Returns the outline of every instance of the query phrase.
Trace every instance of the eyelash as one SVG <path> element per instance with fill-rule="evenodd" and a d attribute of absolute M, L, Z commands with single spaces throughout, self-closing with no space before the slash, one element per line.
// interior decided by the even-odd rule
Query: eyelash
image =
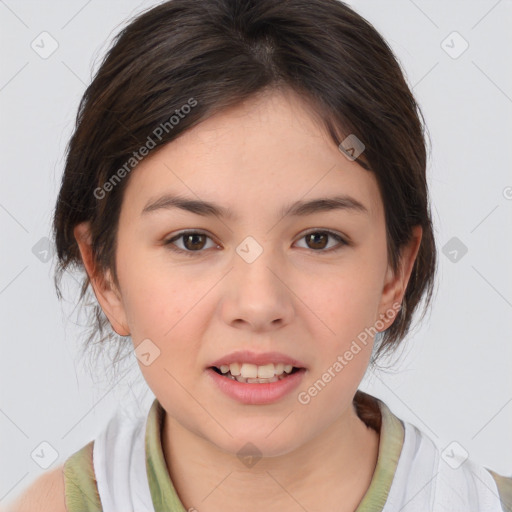
<path fill-rule="evenodd" d="M 164 241 L 164 245 L 170 250 L 177 253 L 192 257 L 193 257 L 206 251 L 202 249 L 195 251 L 181 249 L 173 246 L 173 242 L 187 235 L 204 235 L 208 238 L 212 239 L 207 233 L 200 231 L 183 231 L 169 239 Z M 316 229 L 303 234 L 299 241 L 311 234 L 315 234 L 319 233 L 328 235 L 338 241 L 341 245 L 337 247 L 326 250 L 318 249 L 319 250 L 311 249 L 309 250 L 318 253 L 329 253 L 336 252 L 344 247 L 350 245 L 350 243 L 333 231 Z"/>

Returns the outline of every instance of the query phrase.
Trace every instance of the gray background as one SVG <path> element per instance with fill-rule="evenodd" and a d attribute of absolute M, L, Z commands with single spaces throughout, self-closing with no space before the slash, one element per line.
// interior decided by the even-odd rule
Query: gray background
<path fill-rule="evenodd" d="M 417 425 L 442 448 L 465 450 L 472 459 L 501 473 L 512 475 L 512 371 L 512 338 L 509 331 L 512 318 L 512 174 L 511 170 L 512 112 L 512 2 L 508 0 L 452 1 L 398 0 L 363 0 L 349 2 L 383 34 L 397 55 L 425 115 L 433 146 L 428 171 L 439 254 L 439 277 L 434 308 L 423 324 L 409 335 L 391 371 L 367 374 L 361 388 L 383 399 L 398 416 Z M 0 278 L 1 344 L 0 373 L 0 499 L 9 502 L 45 470 L 40 466 L 51 462 L 54 449 L 57 457 L 49 468 L 55 467 L 98 434 L 120 403 L 130 403 L 143 413 L 153 399 L 132 356 L 116 375 L 101 359 L 91 375 L 80 350 L 85 320 L 74 311 L 78 289 L 75 275 L 66 279 L 64 303 L 58 301 L 51 281 L 55 260 L 46 243 L 63 166 L 65 148 L 73 126 L 78 102 L 111 39 L 132 15 L 158 2 L 80 0 L 43 2 L 0 0 L 1 40 L 0 99 L 1 116 L 1 158 L 0 223 L 2 232 Z M 51 44 L 59 46 L 50 56 Z"/>

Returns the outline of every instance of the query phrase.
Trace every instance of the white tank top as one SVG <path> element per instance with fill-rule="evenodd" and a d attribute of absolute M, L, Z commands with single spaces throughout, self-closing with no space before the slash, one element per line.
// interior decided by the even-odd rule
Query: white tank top
<path fill-rule="evenodd" d="M 497 486 L 491 474 L 483 467 L 468 459 L 455 470 L 442 459 L 440 450 L 428 436 L 410 423 L 401 420 L 405 428 L 404 442 L 390 490 L 382 512 L 502 512 Z M 94 442 L 93 461 L 99 494 L 104 512 L 155 512 L 152 501 L 146 467 L 145 438 L 147 419 L 120 408 Z"/>
<path fill-rule="evenodd" d="M 503 512 L 496 483 L 490 473 L 483 467 L 468 459 L 457 469 L 453 469 L 441 456 L 441 451 L 427 435 L 415 426 L 402 420 L 405 427 L 404 442 L 388 498 L 382 512 Z M 451 460 L 455 463 L 457 458 L 455 454 Z"/>
<path fill-rule="evenodd" d="M 137 416 L 131 411 L 124 409 L 118 409 L 105 428 L 95 440 L 93 450 L 93 462 L 99 495 L 104 512 L 134 511 L 139 512 L 155 512 L 151 497 L 146 467 L 145 437 L 147 418 Z"/>

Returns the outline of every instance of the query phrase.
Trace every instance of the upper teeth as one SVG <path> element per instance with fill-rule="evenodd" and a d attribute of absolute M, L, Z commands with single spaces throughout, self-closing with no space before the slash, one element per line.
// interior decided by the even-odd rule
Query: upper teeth
<path fill-rule="evenodd" d="M 271 378 L 283 374 L 284 372 L 291 373 L 293 366 L 280 363 L 275 365 L 272 363 L 260 366 L 247 363 L 232 363 L 229 365 L 221 365 L 220 368 L 221 373 L 226 374 L 229 370 L 233 376 L 240 376 L 244 378 Z"/>

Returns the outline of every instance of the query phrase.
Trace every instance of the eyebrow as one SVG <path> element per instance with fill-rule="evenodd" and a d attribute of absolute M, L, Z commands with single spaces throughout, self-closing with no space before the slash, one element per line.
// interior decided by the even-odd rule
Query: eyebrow
<path fill-rule="evenodd" d="M 203 216 L 215 216 L 233 220 L 238 219 L 233 211 L 215 203 L 201 200 L 196 200 L 177 195 L 166 194 L 154 199 L 150 199 L 142 211 L 141 216 L 159 210 L 168 210 L 176 208 Z M 280 212 L 282 217 L 291 216 L 306 216 L 316 213 L 337 210 L 342 210 L 369 215 L 369 210 L 359 200 L 347 195 L 337 195 L 337 196 L 326 198 L 319 198 L 307 201 L 297 201 L 283 207 Z"/>

